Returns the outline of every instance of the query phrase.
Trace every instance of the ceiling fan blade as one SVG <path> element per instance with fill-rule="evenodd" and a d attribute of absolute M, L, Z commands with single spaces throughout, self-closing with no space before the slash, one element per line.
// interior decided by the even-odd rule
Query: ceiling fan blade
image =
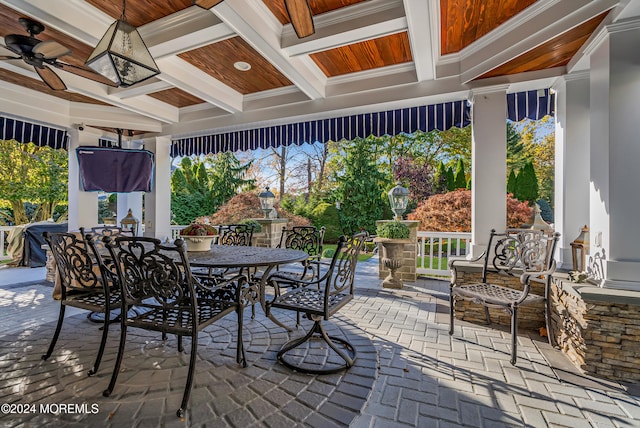
<path fill-rule="evenodd" d="M 315 31 L 312 12 L 307 0 L 283 0 L 292 25 L 298 37 L 303 38 L 312 35 Z"/>
<path fill-rule="evenodd" d="M 7 60 L 18 59 L 22 59 L 21 57 L 17 56 L 0 55 L 0 60 Z"/>
<path fill-rule="evenodd" d="M 54 64 L 56 67 L 68 72 L 94 81 L 100 83 L 110 86 L 114 87 L 118 87 L 118 85 L 112 81 L 101 75 L 90 70 L 84 68 L 69 64 L 60 62 L 55 62 Z"/>
<path fill-rule="evenodd" d="M 43 58 L 48 59 L 52 59 L 71 54 L 72 51 L 58 42 L 49 40 L 38 43 L 33 49 L 32 52 L 35 54 L 41 54 Z"/>
<path fill-rule="evenodd" d="M 205 9 L 209 9 L 215 6 L 223 1 L 224 0 L 193 0 L 193 4 L 194 4 Z"/>
<path fill-rule="evenodd" d="M 53 90 L 66 90 L 67 88 L 62 80 L 53 70 L 46 66 L 44 68 L 34 67 L 37 73 L 41 78 L 46 85 Z"/>

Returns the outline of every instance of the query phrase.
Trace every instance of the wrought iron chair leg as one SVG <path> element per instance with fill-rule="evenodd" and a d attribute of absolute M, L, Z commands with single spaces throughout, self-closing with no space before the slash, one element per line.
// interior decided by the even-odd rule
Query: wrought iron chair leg
<path fill-rule="evenodd" d="M 492 323 L 490 314 L 489 309 L 487 306 L 484 306 L 485 317 L 486 319 L 487 325 L 491 325 Z"/>
<path fill-rule="evenodd" d="M 455 320 L 454 314 L 454 310 L 455 300 L 454 296 L 450 293 L 450 308 L 449 312 L 450 318 L 449 335 L 453 335 L 454 331 L 454 318 Z"/>
<path fill-rule="evenodd" d="M 555 348 L 559 348 L 551 329 L 551 312 L 548 297 L 545 301 L 545 326 L 547 333 L 547 337 L 549 345 Z"/>
<path fill-rule="evenodd" d="M 512 345 L 512 353 L 510 361 L 511 364 L 514 365 L 516 364 L 517 354 L 517 331 L 518 327 L 517 312 L 518 308 L 515 306 L 511 308 L 511 323 Z"/>
<path fill-rule="evenodd" d="M 52 340 L 46 353 L 41 356 L 41 360 L 47 360 L 51 355 L 54 349 L 58 339 L 61 329 L 64 317 L 66 306 L 62 304 L 59 311 L 59 317 L 57 322 L 56 329 L 52 338 Z"/>
<path fill-rule="evenodd" d="M 197 357 L 197 348 L 198 336 L 197 332 L 193 332 L 191 339 L 191 352 L 189 364 L 187 380 L 186 383 L 180 408 L 177 410 L 176 414 L 179 418 L 183 418 L 185 413 L 186 408 L 189 400 L 192 387 Z M 181 336 L 178 337 L 181 339 Z"/>
<path fill-rule="evenodd" d="M 236 361 L 244 367 L 247 367 L 247 363 L 245 355 L 245 352 L 243 344 L 243 307 L 240 303 L 237 310 L 238 322 L 237 349 L 236 352 Z"/>
<path fill-rule="evenodd" d="M 180 335 L 177 336 L 178 346 L 178 350 L 181 354 L 184 350 L 182 336 Z"/>
<path fill-rule="evenodd" d="M 123 357 L 126 342 L 126 338 L 127 328 L 125 322 L 125 317 L 121 317 L 121 331 L 118 352 L 114 366 L 110 382 L 106 390 L 103 391 L 103 397 L 109 397 L 113 390 L 115 386 L 120 369 Z"/>
<path fill-rule="evenodd" d="M 110 311 L 107 309 L 104 314 L 104 318 L 103 322 L 101 343 L 93 366 L 88 372 L 88 376 L 92 376 L 98 371 L 104 351 L 108 335 L 109 325 L 112 321 L 110 318 Z"/>

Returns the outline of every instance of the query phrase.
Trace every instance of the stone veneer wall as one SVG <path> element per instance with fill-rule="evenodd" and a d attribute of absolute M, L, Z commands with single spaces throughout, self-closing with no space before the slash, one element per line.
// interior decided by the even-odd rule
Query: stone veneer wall
<path fill-rule="evenodd" d="M 538 331 L 540 327 L 545 327 L 544 312 L 544 303 L 540 302 L 530 306 L 522 306 L 518 308 L 518 326 L 519 330 L 525 329 Z M 482 305 L 468 301 L 458 300 L 455 304 L 455 317 L 469 322 L 486 323 L 484 308 Z M 477 264 L 457 265 L 457 276 L 458 284 L 464 284 L 477 283 L 482 281 L 482 266 Z M 492 283 L 520 290 L 522 290 L 523 287 L 518 277 L 513 277 L 489 273 L 488 276 L 488 281 Z M 510 326 L 511 315 L 503 309 L 495 308 L 489 308 L 489 311 L 492 323 L 503 325 Z M 530 292 L 535 294 L 544 295 L 544 283 L 532 282 Z"/>
<path fill-rule="evenodd" d="M 416 266 L 417 268 L 417 228 L 420 222 L 407 220 L 408 221 L 401 221 L 408 226 L 410 230 L 410 234 L 409 239 L 413 242 L 409 244 L 405 244 L 403 255 L 403 264 L 401 268 L 396 271 L 396 275 L 400 277 L 401 280 L 409 282 L 415 282 L 417 279 Z M 385 268 L 382 262 L 382 256 L 379 259 L 379 278 L 382 279 L 386 278 L 389 274 L 389 270 Z M 393 220 L 376 220 L 376 225 L 391 221 Z M 381 256 L 381 249 L 379 253 Z"/>
<path fill-rule="evenodd" d="M 576 367 L 588 374 L 619 381 L 640 381 L 640 292 L 602 288 L 589 284 L 580 284 L 568 282 L 566 275 L 558 274 L 554 277 L 555 285 L 552 289 L 552 323 L 559 346 Z"/>

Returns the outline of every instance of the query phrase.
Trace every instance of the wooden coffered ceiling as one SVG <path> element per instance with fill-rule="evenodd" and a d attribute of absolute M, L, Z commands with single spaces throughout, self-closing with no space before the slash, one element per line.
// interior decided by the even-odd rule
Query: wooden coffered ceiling
<path fill-rule="evenodd" d="M 433 99 L 459 98 L 473 89 L 488 84 L 518 84 L 541 85 L 578 67 L 586 43 L 603 24 L 612 20 L 618 1 L 606 0 L 309 0 L 317 33 L 299 40 L 289 22 L 283 0 L 223 0 L 210 9 L 195 6 L 191 0 L 126 0 L 126 19 L 139 30 L 161 70 L 161 75 L 129 88 L 111 88 L 61 71 L 57 72 L 70 89 L 62 92 L 49 90 L 22 60 L 0 60 L 0 86 L 11 90 L 20 87 L 70 102 L 116 107 L 131 116 L 156 121 L 165 133 L 174 135 L 232 126 L 251 126 L 251 123 L 327 114 L 336 111 L 421 103 Z M 56 41 L 70 48 L 73 53 L 60 59 L 81 67 L 110 23 L 122 16 L 122 2 L 111 0 L 0 0 L 0 36 L 25 33 L 17 18 L 30 16 L 47 26 L 38 39 Z M 250 70 L 237 69 L 238 62 L 249 64 Z M 11 54 L 0 48 L 0 55 Z"/>

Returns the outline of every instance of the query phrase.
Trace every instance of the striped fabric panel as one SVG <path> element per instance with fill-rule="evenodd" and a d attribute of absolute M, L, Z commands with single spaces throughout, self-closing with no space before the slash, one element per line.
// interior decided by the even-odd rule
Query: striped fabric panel
<path fill-rule="evenodd" d="M 0 139 L 5 140 L 9 140 L 14 139 L 22 143 L 27 143 L 32 142 L 38 146 L 48 146 L 57 149 L 68 149 L 68 135 L 66 130 L 62 129 L 20 120 L 15 118 L 4 116 L 0 116 Z"/>
<path fill-rule="evenodd" d="M 507 94 L 507 119 L 514 121 L 520 121 L 526 118 L 537 120 L 541 119 L 547 115 L 554 116 L 555 112 L 555 94 L 551 93 L 549 89 L 539 90 L 535 90 L 523 92 Z"/>
<path fill-rule="evenodd" d="M 466 127 L 470 122 L 470 104 L 465 100 L 434 105 L 414 107 L 381 112 L 369 113 L 265 127 L 224 133 L 183 138 L 172 141 L 171 157 L 223 152 L 228 151 L 242 151 L 307 143 L 347 140 L 351 140 L 358 137 L 393 135 L 401 133 L 412 133 L 418 130 L 428 132 L 435 129 L 444 130 L 454 127 Z"/>

